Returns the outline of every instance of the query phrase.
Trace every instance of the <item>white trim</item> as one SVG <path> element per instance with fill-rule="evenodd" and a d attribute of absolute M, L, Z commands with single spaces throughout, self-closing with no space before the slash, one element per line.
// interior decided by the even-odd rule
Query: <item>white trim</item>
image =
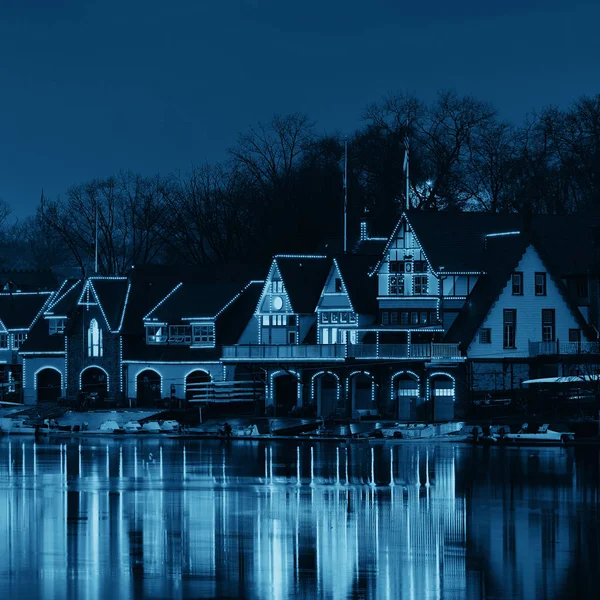
<path fill-rule="evenodd" d="M 97 365 L 89 365 L 80 371 L 79 376 L 79 390 L 83 389 L 82 388 L 82 377 L 84 372 L 90 369 L 95 368 L 100 370 L 104 372 L 106 376 L 106 386 L 107 392 L 110 391 L 110 377 L 108 373 L 104 368 Z"/>

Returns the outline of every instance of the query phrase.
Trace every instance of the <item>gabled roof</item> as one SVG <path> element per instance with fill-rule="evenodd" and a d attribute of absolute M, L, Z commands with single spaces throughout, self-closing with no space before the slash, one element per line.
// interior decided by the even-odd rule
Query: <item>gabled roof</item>
<path fill-rule="evenodd" d="M 577 307 L 573 303 L 562 281 L 554 274 L 543 249 L 533 242 L 531 233 L 487 238 L 487 247 L 482 265 L 486 273 L 479 278 L 473 290 L 444 338 L 446 342 L 459 343 L 463 349 L 467 349 L 473 340 L 478 330 L 496 301 L 509 282 L 510 278 L 529 246 L 533 247 L 537 251 L 545 265 L 547 271 L 580 327 L 587 335 L 591 335 L 590 329 Z"/>
<path fill-rule="evenodd" d="M 64 353 L 65 347 L 65 339 L 64 335 L 57 334 L 53 335 L 49 335 L 49 324 L 47 320 L 42 318 L 36 322 L 29 332 L 26 340 L 21 345 L 19 349 L 19 353 L 27 353 L 34 352 L 42 354 L 46 352 L 56 353 L 60 352 Z"/>
<path fill-rule="evenodd" d="M 83 281 L 80 279 L 69 279 L 64 281 L 49 303 L 45 310 L 45 314 L 50 314 L 59 317 L 67 317 L 76 305 L 79 297 L 83 288 Z"/>
<path fill-rule="evenodd" d="M 220 310 L 240 292 L 240 285 L 233 283 L 184 283 L 180 286 L 161 303 L 146 315 L 147 319 L 172 324 L 197 318 L 214 318 Z"/>
<path fill-rule="evenodd" d="M 490 238 L 482 266 L 485 266 L 486 273 L 479 278 L 467 300 L 443 339 L 451 343 L 459 343 L 463 349 L 467 348 L 498 297 L 502 292 L 526 250 L 530 239 L 526 236 L 517 235 L 494 238 Z"/>
<path fill-rule="evenodd" d="M 317 255 L 313 256 L 309 255 L 305 256 L 279 255 L 275 259 L 292 307 L 296 314 L 302 314 L 313 313 L 317 305 L 323 287 L 326 281 L 332 262 L 331 258 Z"/>
<path fill-rule="evenodd" d="M 122 315 L 129 284 L 127 278 L 101 278 L 91 277 L 89 281 L 95 292 L 103 313 L 107 319 L 109 328 L 113 331 L 118 330 Z"/>
<path fill-rule="evenodd" d="M 58 285 L 55 275 L 50 269 L 38 270 L 13 270 L 0 270 L 0 290 L 11 291 L 52 291 L 56 289 Z"/>
<path fill-rule="evenodd" d="M 0 319 L 7 329 L 29 329 L 40 315 L 51 297 L 51 292 L 33 292 L 27 293 L 18 292 L 14 293 L 0 293 Z"/>
<path fill-rule="evenodd" d="M 346 254 L 335 258 L 336 262 L 345 285 L 353 307 L 357 313 L 366 314 L 376 314 L 378 306 L 377 303 L 377 296 L 378 282 L 376 277 L 370 277 L 369 274 L 377 262 L 377 258 L 373 256 L 357 255 L 352 255 Z"/>

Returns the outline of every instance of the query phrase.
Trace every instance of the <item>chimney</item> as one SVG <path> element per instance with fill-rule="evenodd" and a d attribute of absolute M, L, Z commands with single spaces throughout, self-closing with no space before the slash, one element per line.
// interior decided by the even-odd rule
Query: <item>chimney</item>
<path fill-rule="evenodd" d="M 360 226 L 360 240 L 361 242 L 369 239 L 370 235 L 369 234 L 369 213 L 368 208 L 365 207 L 363 215 L 361 219 Z"/>

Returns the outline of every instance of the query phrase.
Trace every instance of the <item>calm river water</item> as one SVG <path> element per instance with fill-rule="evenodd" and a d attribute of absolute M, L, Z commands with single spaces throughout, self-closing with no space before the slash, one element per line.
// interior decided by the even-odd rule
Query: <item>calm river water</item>
<path fill-rule="evenodd" d="M 6 437 L 0 440 L 0 598 L 94 599 L 145 598 L 411 598 L 597 598 L 600 557 L 599 495 L 600 463 L 598 449 L 548 448 L 526 449 L 414 444 L 344 446 L 328 443 L 205 441 L 146 438 L 42 441 Z"/>

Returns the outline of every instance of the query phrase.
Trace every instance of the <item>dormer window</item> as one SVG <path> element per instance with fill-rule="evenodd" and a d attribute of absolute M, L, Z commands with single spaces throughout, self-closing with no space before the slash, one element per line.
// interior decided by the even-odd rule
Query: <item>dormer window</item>
<path fill-rule="evenodd" d="M 169 328 L 169 344 L 179 345 L 182 344 L 191 344 L 191 326 L 185 325 L 170 325 Z"/>
<path fill-rule="evenodd" d="M 53 318 L 48 320 L 49 322 L 49 334 L 54 335 L 63 334 L 65 329 L 66 319 L 60 318 Z"/>
<path fill-rule="evenodd" d="M 146 326 L 146 340 L 148 344 L 162 344 L 166 343 L 167 339 L 167 330 L 166 326 Z"/>
<path fill-rule="evenodd" d="M 193 346 L 200 347 L 214 347 L 215 343 L 215 329 L 214 324 L 209 324 L 205 325 L 193 325 L 192 330 L 192 334 Z"/>
<path fill-rule="evenodd" d="M 88 357 L 100 357 L 103 355 L 102 338 L 102 331 L 99 327 L 98 323 L 96 319 L 92 319 L 89 326 L 88 331 Z"/>

